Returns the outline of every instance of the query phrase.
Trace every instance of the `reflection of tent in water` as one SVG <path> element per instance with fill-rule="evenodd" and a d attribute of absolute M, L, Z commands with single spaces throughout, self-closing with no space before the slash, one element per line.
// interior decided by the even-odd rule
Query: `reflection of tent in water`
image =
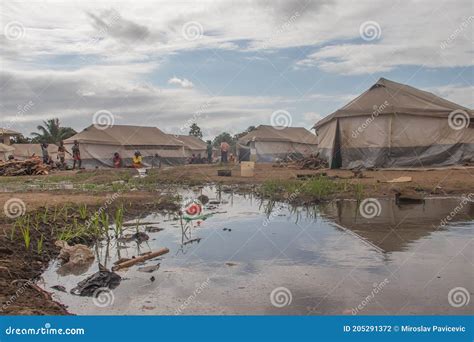
<path fill-rule="evenodd" d="M 384 252 L 390 252 L 401 251 L 407 248 L 409 244 L 428 236 L 435 231 L 442 230 L 450 223 L 470 221 L 474 219 L 474 203 L 455 198 L 450 199 L 427 199 L 424 204 L 411 204 L 396 206 L 394 200 L 380 200 L 380 215 L 372 218 L 365 218 L 361 216 L 357 202 L 353 201 L 339 201 L 321 209 L 321 215 L 344 229 L 348 230 Z"/>

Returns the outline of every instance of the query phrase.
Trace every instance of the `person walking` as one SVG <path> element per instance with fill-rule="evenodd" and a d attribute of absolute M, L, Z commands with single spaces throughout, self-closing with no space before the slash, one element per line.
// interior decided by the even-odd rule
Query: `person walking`
<path fill-rule="evenodd" d="M 221 152 L 221 162 L 223 163 L 227 163 L 227 157 L 230 146 L 227 142 L 223 141 L 220 146 Z"/>
<path fill-rule="evenodd" d="M 63 141 L 60 141 L 57 154 L 57 159 L 59 159 L 61 169 L 65 169 L 66 164 L 65 161 L 65 155 L 66 153 L 70 154 L 66 149 L 64 146 L 64 145 Z"/>
<path fill-rule="evenodd" d="M 76 162 L 78 165 L 78 169 L 82 168 L 81 167 L 82 162 L 80 154 L 79 142 L 76 140 L 74 140 L 74 143 L 72 148 L 73 160 L 73 169 L 77 168 L 76 167 Z"/>
<path fill-rule="evenodd" d="M 45 164 L 49 164 L 50 161 L 48 149 L 48 144 L 46 143 L 42 143 L 41 146 L 42 155 L 43 163 Z"/>
<path fill-rule="evenodd" d="M 212 144 L 211 140 L 208 140 L 207 143 L 206 149 L 207 155 L 207 159 L 209 164 L 213 163 L 212 162 L 213 147 Z"/>

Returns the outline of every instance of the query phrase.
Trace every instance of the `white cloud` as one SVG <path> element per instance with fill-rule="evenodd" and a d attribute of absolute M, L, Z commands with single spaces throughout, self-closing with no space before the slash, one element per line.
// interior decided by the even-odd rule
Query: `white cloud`
<path fill-rule="evenodd" d="M 177 85 L 183 88 L 190 89 L 194 87 L 194 85 L 192 82 L 185 78 L 181 79 L 177 77 L 174 77 L 168 80 L 168 84 L 175 85 Z"/>

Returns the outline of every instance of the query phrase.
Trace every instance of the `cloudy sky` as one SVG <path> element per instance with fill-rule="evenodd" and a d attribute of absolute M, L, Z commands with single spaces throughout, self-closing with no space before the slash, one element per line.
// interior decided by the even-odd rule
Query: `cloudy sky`
<path fill-rule="evenodd" d="M 274 111 L 284 111 L 290 114 L 292 125 L 310 128 L 316 121 L 334 111 L 365 90 L 382 77 L 430 91 L 467 107 L 474 107 L 473 29 L 474 9 L 471 1 L 408 1 L 280 0 L 238 1 L 15 1 L 3 0 L 0 5 L 0 127 L 7 127 L 28 135 L 43 120 L 58 116 L 62 123 L 79 131 L 93 123 L 94 113 L 111 113 L 115 124 L 154 125 L 168 132 L 187 133 L 189 123 L 196 121 L 208 138 L 224 131 L 236 133 L 251 125 L 270 124 Z"/>

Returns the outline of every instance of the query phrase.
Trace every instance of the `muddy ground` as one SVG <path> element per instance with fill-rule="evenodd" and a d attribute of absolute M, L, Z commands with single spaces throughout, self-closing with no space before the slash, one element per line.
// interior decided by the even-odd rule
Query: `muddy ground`
<path fill-rule="evenodd" d="M 172 199 L 165 199 L 157 189 L 157 184 L 162 188 L 170 184 L 195 185 L 210 183 L 219 183 L 247 189 L 253 189 L 268 181 L 289 181 L 297 179 L 297 175 L 314 175 L 323 173 L 336 183 L 353 184 L 360 184 L 364 197 L 382 197 L 393 196 L 395 191 L 406 189 L 430 195 L 448 195 L 473 193 L 474 189 L 474 168 L 467 168 L 436 170 L 395 170 L 363 171 L 363 178 L 355 177 L 351 171 L 341 170 L 300 170 L 274 167 L 260 164 L 256 168 L 254 177 L 248 178 L 240 176 L 239 166 L 191 165 L 153 170 L 148 177 L 141 179 L 134 178 L 135 170 L 119 170 L 67 171 L 53 173 L 47 176 L 0 177 L 0 203 L 4 204 L 9 198 L 20 198 L 25 204 L 26 211 L 32 213 L 45 207 L 52 207 L 69 203 L 74 205 L 86 204 L 91 208 L 99 208 L 114 192 L 122 191 L 120 197 L 113 205 L 125 204 L 129 215 L 157 209 L 173 209 Z M 54 245 L 54 239 L 46 237 L 41 254 L 31 250 L 26 252 L 21 235 L 11 239 L 12 220 L 4 216 L 3 209 L 0 215 L 0 301 L 0 314 L 16 315 L 51 314 L 67 314 L 67 310 L 60 304 L 53 301 L 50 295 L 32 284 L 41 274 L 51 259 L 56 257 L 60 250 Z M 338 191 L 335 196 L 341 198 L 356 198 L 351 187 L 346 191 Z M 403 176 L 412 177 L 412 181 L 405 183 L 387 183 L 387 181 Z M 217 177 L 217 169 L 232 169 L 232 177 Z"/>

